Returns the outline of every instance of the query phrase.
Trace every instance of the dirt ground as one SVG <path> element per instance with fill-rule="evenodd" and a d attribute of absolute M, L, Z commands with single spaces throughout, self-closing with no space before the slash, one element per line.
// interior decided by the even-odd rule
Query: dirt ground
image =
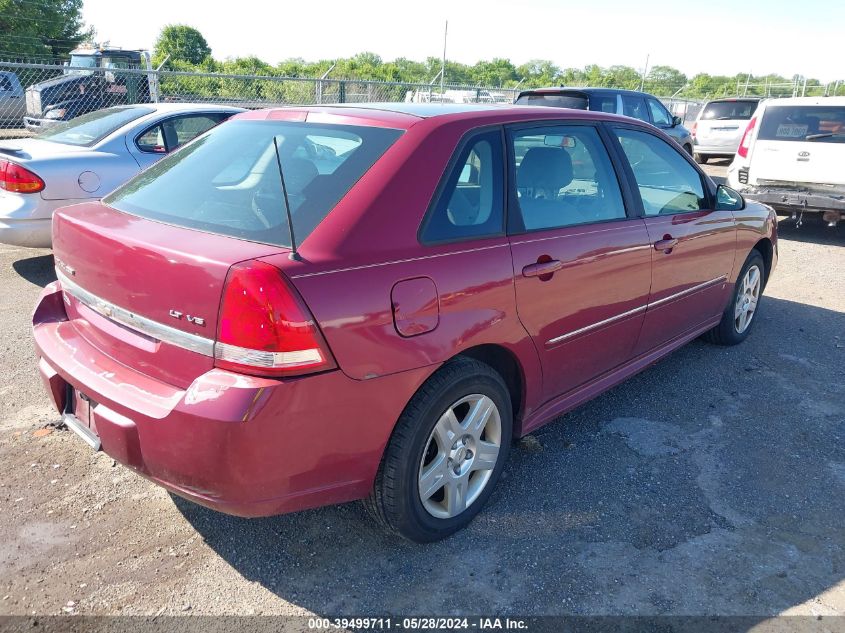
<path fill-rule="evenodd" d="M 50 252 L 0 247 L 0 373 L 0 614 L 316 614 L 320 615 L 447 614 L 741 614 L 762 617 L 785 613 L 845 615 L 845 232 L 810 223 L 797 230 L 785 219 L 781 224 L 780 263 L 768 288 L 753 334 L 738 348 L 718 348 L 697 340 L 636 377 L 558 420 L 517 446 L 489 506 L 467 530 L 442 543 L 419 547 L 384 535 L 368 522 L 357 503 L 255 521 L 227 517 L 175 498 L 87 446 L 71 433 L 53 426 L 58 420 L 38 380 L 29 330 L 31 310 L 41 287 L 53 278 Z M 723 164 L 707 167 L 717 177 L 724 174 Z"/>

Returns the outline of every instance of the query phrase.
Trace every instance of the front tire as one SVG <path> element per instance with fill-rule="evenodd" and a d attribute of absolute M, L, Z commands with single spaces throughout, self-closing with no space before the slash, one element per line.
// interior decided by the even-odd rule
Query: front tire
<path fill-rule="evenodd" d="M 502 377 L 487 364 L 471 359 L 459 358 L 447 363 L 422 385 L 399 418 L 377 474 L 373 490 L 364 503 L 369 514 L 386 529 L 414 542 L 431 542 L 445 538 L 466 526 L 482 508 L 492 493 L 507 459 L 511 442 L 513 421 L 511 398 Z"/>
<path fill-rule="evenodd" d="M 756 250 L 752 250 L 738 276 L 731 299 L 723 314 L 721 322 L 714 328 L 705 334 L 705 338 L 712 343 L 729 346 L 741 343 L 747 337 L 756 318 L 765 282 L 765 265 L 762 255 Z"/>

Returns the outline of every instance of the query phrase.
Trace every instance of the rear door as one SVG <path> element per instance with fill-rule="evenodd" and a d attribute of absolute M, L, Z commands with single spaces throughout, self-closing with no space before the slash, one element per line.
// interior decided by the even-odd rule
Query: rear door
<path fill-rule="evenodd" d="M 734 100 L 714 101 L 707 104 L 702 111 L 696 126 L 696 141 L 701 147 L 716 150 L 722 150 L 726 153 L 732 153 L 736 151 L 742 136 L 758 104 L 758 100 L 748 100 L 738 99 Z"/>
<path fill-rule="evenodd" d="M 620 178 L 609 157 L 600 129 L 596 125 L 568 124 L 516 127 L 509 130 L 510 184 L 508 215 L 519 318 L 533 339 L 541 358 L 545 400 L 567 392 L 629 360 L 641 326 L 649 291 L 651 262 L 649 236 L 642 219 L 628 216 Z"/>
<path fill-rule="evenodd" d="M 837 105 L 788 105 L 768 104 L 763 113 L 753 150 L 750 174 L 759 185 L 762 180 L 817 184 L 845 184 L 845 108 L 845 102 Z"/>
<path fill-rule="evenodd" d="M 612 127 L 622 153 L 627 160 L 651 244 L 651 290 L 642 330 L 635 352 L 639 355 L 681 337 L 721 312 L 727 300 L 728 286 L 727 281 L 734 265 L 736 235 L 734 218 L 731 211 L 714 211 L 715 200 L 702 174 L 677 145 L 639 127 L 617 125 Z"/>

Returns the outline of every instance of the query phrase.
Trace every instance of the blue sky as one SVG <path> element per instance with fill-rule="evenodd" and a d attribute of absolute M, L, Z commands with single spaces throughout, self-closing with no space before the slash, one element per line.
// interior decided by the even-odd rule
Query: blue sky
<path fill-rule="evenodd" d="M 414 3 L 382 0 L 320 0 L 309 2 L 265 2 L 245 0 L 224 5 L 203 0 L 146 0 L 140 5 L 119 5 L 110 0 L 84 0 L 84 18 L 97 29 L 99 40 L 126 47 L 150 47 L 164 23 L 188 23 L 203 32 L 217 58 L 253 55 L 272 63 L 294 56 L 310 60 L 348 56 L 368 49 L 387 59 L 402 57 L 417 59 L 441 55 L 444 20 L 449 19 L 448 58 L 466 63 L 503 56 L 518 64 L 535 58 L 550 59 L 562 67 L 623 64 L 641 69 L 650 54 L 650 63 L 674 66 L 690 76 L 698 72 L 733 74 L 737 72 L 803 74 L 827 81 L 845 78 L 842 43 L 845 32 L 845 3 L 840 0 L 748 0 L 744 1 L 712 0 L 661 2 L 606 0 L 563 1 L 435 0 Z"/>

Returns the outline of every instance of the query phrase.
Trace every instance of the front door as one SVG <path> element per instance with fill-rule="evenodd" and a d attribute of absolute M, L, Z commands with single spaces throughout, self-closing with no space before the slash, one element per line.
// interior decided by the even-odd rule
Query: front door
<path fill-rule="evenodd" d="M 631 356 L 643 320 L 649 291 L 651 258 L 648 233 L 642 219 L 628 216 L 617 176 L 598 129 L 592 125 L 567 124 L 509 130 L 511 186 L 509 201 L 509 228 L 519 317 L 534 341 L 542 362 L 545 401 L 567 392 L 625 362 Z"/>
<path fill-rule="evenodd" d="M 678 147 L 645 130 L 622 127 L 615 127 L 614 132 L 629 163 L 642 204 L 642 210 L 651 245 L 652 279 L 649 303 L 636 351 L 639 355 L 686 334 L 723 312 L 730 291 L 728 280 L 733 267 L 736 247 L 735 223 L 732 211 L 714 211 L 715 201 L 700 172 Z"/>

